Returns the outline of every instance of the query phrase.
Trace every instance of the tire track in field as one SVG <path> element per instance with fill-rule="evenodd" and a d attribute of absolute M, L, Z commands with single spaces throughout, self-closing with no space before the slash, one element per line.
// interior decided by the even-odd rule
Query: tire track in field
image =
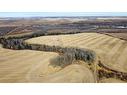
<path fill-rule="evenodd" d="M 98 43 L 98 41 L 103 40 L 105 40 L 105 37 L 101 36 L 100 37 L 96 37 L 98 38 L 92 41 L 91 39 L 91 42 L 88 42 L 87 47 L 93 47 L 93 45 Z"/>
<path fill-rule="evenodd" d="M 78 43 L 84 40 L 86 40 L 92 37 L 88 36 L 87 37 L 81 39 L 79 38 L 76 40 L 75 41 L 72 40 L 72 41 L 64 43 L 64 46 L 68 47 L 67 46 L 70 46 L 71 47 L 73 46 L 73 47 L 77 47 L 77 43 Z M 76 44 L 75 44 L 76 43 Z M 76 46 L 75 46 L 76 45 Z"/>
<path fill-rule="evenodd" d="M 97 37 L 93 35 L 93 37 L 88 38 L 76 44 L 77 45 L 83 45 L 87 46 L 87 44 L 94 40 L 96 40 Z"/>
<path fill-rule="evenodd" d="M 120 39 L 117 44 L 115 44 L 113 48 L 107 53 L 107 58 L 110 59 L 111 62 L 111 58 L 115 57 L 114 56 L 122 45 L 122 43 Z"/>
<path fill-rule="evenodd" d="M 91 42 L 88 46 L 88 47 L 92 47 L 94 49 L 98 49 L 101 45 L 101 44 L 105 43 L 105 42 L 110 40 L 112 38 L 107 38 L 103 37 L 102 39 L 97 38 L 99 39 L 95 41 L 94 40 L 92 44 Z"/>
<path fill-rule="evenodd" d="M 51 39 L 51 37 L 49 38 L 49 36 L 45 36 L 45 37 L 43 37 L 43 40 L 41 40 L 41 37 L 38 38 L 33 38 L 33 39 L 28 40 L 28 42 L 36 43 L 36 41 L 35 40 L 38 40 L 38 42 L 37 42 L 38 44 L 41 44 L 41 41 L 42 43 L 45 44 L 46 42 L 48 43 L 49 41 L 51 41 L 51 40 L 48 40 L 46 41 L 46 37 L 47 39 Z M 63 38 L 67 38 L 67 39 L 71 37 L 71 35 L 69 35 L 67 36 L 67 35 L 63 35 L 61 37 L 58 37 L 58 36 L 53 36 L 53 38 L 58 39 L 60 38 L 61 42 Z M 79 37 L 84 37 L 84 35 L 76 35 L 76 36 L 74 34 L 72 38 L 75 38 L 73 40 L 77 40 Z M 72 40 L 70 40 L 66 42 L 71 42 Z M 85 35 L 86 37 L 87 35 Z M 44 41 L 45 43 L 43 43 Z M 62 37 L 63 36 L 63 37 Z M 39 40 L 40 40 L 40 41 Z M 35 41 L 35 42 L 34 42 Z M 42 41 L 43 41 L 43 42 Z M 65 41 L 64 42 L 65 42 Z"/>
<path fill-rule="evenodd" d="M 3 66 L 0 73 L 2 73 L 6 74 L 4 75 L 1 74 L 0 76 L 0 80 L 2 76 L 6 76 L 9 72 L 10 74 L 10 70 L 12 72 L 13 71 L 18 72 L 16 71 L 14 71 L 18 69 L 16 68 L 19 68 L 18 70 L 19 71 L 20 68 L 23 69 L 21 67 L 28 64 L 29 63 L 24 64 L 22 63 L 29 61 L 29 58 L 28 60 L 22 61 L 19 62 L 15 64 L 13 63 L 14 64 L 9 66 L 7 65 L 4 66 L 8 66 L 3 68 Z M 30 60 L 31 60 L 31 59 L 30 58 Z M 3 70 L 2 71 L 2 69 L 3 69 Z M 6 69 L 7 69 L 7 70 L 6 71 Z"/>
<path fill-rule="evenodd" d="M 121 45 L 117 51 L 113 56 L 112 61 L 113 63 L 117 62 L 116 63 L 119 61 L 115 61 L 123 54 L 121 53 L 126 52 L 124 51 L 127 46 L 125 43 L 127 42 L 122 42 Z M 125 56 L 122 57 L 125 58 Z"/>
<path fill-rule="evenodd" d="M 8 54 L 6 55 L 2 54 L 1 56 L 6 58 L 11 59 L 15 58 L 15 56 L 20 56 L 25 54 L 25 52 L 24 51 L 20 52 L 22 51 L 19 52 L 15 51 L 17 52 L 13 51 L 10 51 L 14 54 Z"/>
<path fill-rule="evenodd" d="M 33 65 L 32 63 L 35 61 L 35 62 L 39 60 L 42 58 L 42 56 L 36 58 L 38 58 L 32 59 L 33 60 L 30 59 L 25 61 L 25 63 L 27 63 L 27 64 L 23 64 L 24 62 L 21 62 L 22 64 L 20 64 L 20 66 L 19 66 L 20 68 L 18 68 L 18 71 L 13 71 L 13 73 L 9 73 L 8 75 L 5 76 L 5 75 L 3 79 L 7 77 L 13 76 L 17 74 L 17 75 L 19 74 L 27 68 L 28 69 L 28 67 L 27 66 L 31 64 Z M 15 70 L 14 66 L 13 68 Z M 42 62 L 42 61 L 39 61 Z M 30 63 L 28 64 L 28 63 Z M 30 69 L 30 68 L 29 69 Z M 0 79 L 1 79 L 1 78 Z"/>
<path fill-rule="evenodd" d="M 20 53 L 16 52 L 13 51 L 14 54 L 12 55 L 5 56 L 1 56 L 1 60 L 3 61 L 0 62 L 0 66 L 4 65 L 3 66 L 5 65 L 5 63 L 9 65 L 11 65 L 10 62 L 12 62 L 14 60 L 16 60 L 22 56 L 25 56 L 26 53 L 24 52 L 18 52 Z M 11 61 L 9 60 L 10 58 L 11 60 Z"/>
<path fill-rule="evenodd" d="M 115 38 L 117 39 L 114 38 L 113 40 L 109 41 L 109 42 L 106 46 L 102 47 L 99 48 L 101 49 L 105 49 L 108 53 L 110 51 L 119 40 L 120 39 Z"/>
<path fill-rule="evenodd" d="M 91 38 L 91 35 L 85 37 L 83 36 L 84 37 L 79 37 L 75 40 L 71 40 L 69 43 L 67 40 L 66 44 L 67 43 L 66 45 L 70 45 L 83 41 L 88 39 Z M 94 36 L 93 35 L 93 37 L 94 37 Z"/>
<path fill-rule="evenodd" d="M 93 39 L 95 38 L 91 38 L 91 36 L 87 37 L 86 37 L 82 39 L 78 39 L 75 41 L 70 41 L 72 42 L 67 44 L 68 46 L 71 45 L 69 46 L 74 46 L 74 48 L 76 44 L 76 46 L 80 44 L 79 43 L 83 42 L 85 40 Z"/>
<path fill-rule="evenodd" d="M 119 51 L 118 51 L 123 45 L 122 46 L 123 41 L 121 40 L 119 40 L 118 43 L 116 43 L 114 47 L 108 52 L 106 54 L 105 62 L 103 64 L 109 68 L 113 70 L 115 70 L 119 71 L 124 72 L 123 69 L 123 67 L 122 69 L 120 65 L 124 63 L 116 64 L 117 62 L 117 60 L 113 60 L 118 57 L 120 56 L 117 55 Z M 122 49 L 121 48 L 121 50 L 122 50 Z M 121 53 L 120 52 L 120 54 L 121 54 Z"/>
<path fill-rule="evenodd" d="M 116 41 L 117 43 L 117 40 L 113 38 L 114 39 L 112 39 L 101 44 L 98 48 L 98 50 L 101 50 L 106 53 L 110 51 L 111 47 L 109 47 L 110 45 L 115 43 Z M 113 47 L 112 46 L 112 48 L 113 48 Z"/>
<path fill-rule="evenodd" d="M 70 36 L 66 37 L 64 37 L 61 39 L 65 42 L 68 42 L 69 44 L 69 42 L 78 40 L 79 38 L 83 38 L 91 35 L 89 34 L 85 35 L 74 35 L 71 39 Z M 69 39 L 69 40 L 68 41 L 68 39 Z"/>
<path fill-rule="evenodd" d="M 73 65 L 68 66 L 61 70 L 52 74 L 45 75 L 41 77 L 35 74 L 36 75 L 31 74 L 33 75 L 30 74 L 30 77 L 34 77 L 29 79 L 31 80 L 29 81 L 34 82 L 32 81 L 37 82 L 43 82 L 47 83 L 46 82 L 50 83 L 54 82 L 52 83 L 57 82 L 57 83 L 62 82 L 93 82 L 95 81 L 93 75 L 93 74 L 90 70 L 85 67 L 78 65 L 75 64 Z M 86 76 L 87 73 L 89 76 Z M 39 65 L 38 67 L 40 67 Z M 79 77 L 80 75 L 80 79 Z"/>
<path fill-rule="evenodd" d="M 87 40 L 82 43 L 80 43 L 88 47 L 89 45 L 95 43 L 99 41 L 97 40 L 104 39 L 104 37 L 100 35 L 100 38 L 99 36 L 95 36 L 95 38 L 93 39 L 91 39 L 87 41 Z M 85 43 L 86 43 L 86 44 L 85 45 Z"/>
<path fill-rule="evenodd" d="M 3 69 L 5 65 L 6 66 L 7 63 L 8 67 L 5 68 L 7 69 L 11 68 L 9 67 L 16 64 L 14 64 L 14 63 L 18 63 L 16 65 L 17 65 L 17 66 L 21 64 L 21 62 L 28 60 L 32 58 L 34 58 L 34 56 L 38 55 L 35 53 L 30 53 L 26 54 L 21 56 L 23 57 L 17 57 L 19 58 L 16 57 L 12 60 L 11 58 L 11 62 L 10 64 L 10 60 L 8 60 L 4 62 L 1 64 L 0 64 Z M 39 55 L 41 55 L 40 53 Z M 22 59 L 23 59 L 23 60 L 22 61 Z"/>
<path fill-rule="evenodd" d="M 33 64 L 33 65 L 29 71 L 26 75 L 26 77 L 27 81 L 31 82 L 32 80 L 32 82 L 37 80 L 38 76 L 39 76 L 37 72 L 39 70 L 37 69 L 43 66 L 43 68 L 47 68 L 48 63 L 49 59 L 53 57 L 54 56 L 49 55 L 51 56 L 47 56 L 49 57 L 43 60 L 43 63 L 43 64 L 39 64 L 42 63 L 42 62 L 38 62 L 37 64 Z M 42 71 L 41 73 L 43 73 Z M 44 64 L 44 63 L 45 63 L 46 64 Z M 36 72 L 36 73 L 35 74 L 35 72 Z"/>
<path fill-rule="evenodd" d="M 106 47 L 103 45 L 108 45 L 108 41 L 109 42 L 114 38 L 109 38 L 107 39 L 106 39 L 101 42 L 101 41 L 97 44 L 94 45 L 95 48 L 100 49 L 101 49 L 101 46 L 102 47 Z M 102 49 L 102 50 L 106 52 L 106 49 L 102 48 Z"/>
<path fill-rule="evenodd" d="M 127 45 L 125 49 L 124 47 L 124 51 L 120 53 L 122 54 L 118 57 L 120 58 L 117 58 L 117 60 L 118 64 L 123 63 L 121 64 L 123 69 L 124 67 L 127 71 L 127 66 L 126 68 L 127 64 L 127 57 L 126 59 L 127 51 Z"/>
<path fill-rule="evenodd" d="M 35 59 L 30 59 L 30 58 L 27 60 L 20 62 L 20 65 L 17 67 L 15 68 L 13 67 L 14 70 L 16 70 L 16 68 L 18 68 L 18 71 L 14 71 L 12 72 L 14 73 L 10 73 L 5 76 L 2 78 L 0 78 L 0 82 L 1 81 L 5 79 L 11 78 L 12 77 L 19 76 L 19 74 L 22 74 L 22 72 L 26 71 L 25 70 L 29 71 L 32 67 L 33 69 L 33 65 L 38 65 L 36 64 L 41 63 L 40 64 L 44 62 L 40 59 L 43 59 L 41 58 L 44 56 L 39 56 L 37 57 L 33 58 Z M 40 60 L 41 60 L 42 61 L 38 62 Z M 26 63 L 28 64 L 23 64 Z M 35 64 L 33 64 L 34 62 Z M 48 54 L 48 56 L 49 56 L 49 55 Z M 21 63 L 22 63 L 22 64 L 21 65 Z M 30 65 L 32 66 L 29 66 Z M 34 72 L 33 71 L 33 73 L 34 73 Z"/>

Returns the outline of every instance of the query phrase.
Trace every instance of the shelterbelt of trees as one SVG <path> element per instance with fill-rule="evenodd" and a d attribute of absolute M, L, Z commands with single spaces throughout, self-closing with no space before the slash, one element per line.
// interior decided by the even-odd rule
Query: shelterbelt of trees
<path fill-rule="evenodd" d="M 35 37 L 43 36 L 48 35 L 57 35 L 62 34 L 64 33 L 59 33 L 49 34 L 45 32 L 40 32 L 36 33 L 32 33 L 28 35 L 14 36 L 4 36 L 0 38 L 0 43 L 2 44 L 3 48 L 11 49 L 16 50 L 22 50 L 26 49 L 31 50 L 43 51 L 52 52 L 56 52 L 60 55 L 58 56 L 50 61 L 53 66 L 61 66 L 62 68 L 73 63 L 73 61 L 77 60 L 81 60 L 88 63 L 90 65 L 96 60 L 96 56 L 95 52 L 91 50 L 78 48 L 70 47 L 51 46 L 46 45 L 32 44 L 26 43 L 25 40 Z M 106 67 L 102 64 L 100 60 L 99 59 L 98 64 L 99 68 L 103 68 L 104 69 L 98 70 L 98 75 L 96 75 L 100 78 L 104 77 L 102 76 L 109 77 L 110 77 L 114 76 L 122 80 L 127 81 L 127 74 L 125 73 L 124 73 L 117 71 L 112 70 Z M 72 32 L 70 33 L 67 34 L 76 34 Z M 106 72 L 106 71 L 110 71 L 111 72 Z M 65 32 L 64 34 L 66 34 Z"/>
<path fill-rule="evenodd" d="M 60 54 L 58 55 L 61 55 L 56 58 L 52 60 L 51 59 L 51 63 L 53 63 L 56 61 L 58 62 L 54 65 L 60 65 L 58 66 L 65 67 L 65 66 L 70 64 L 75 60 L 82 60 L 86 62 L 91 63 L 95 60 L 95 53 L 91 50 L 87 50 L 71 47 L 67 48 L 69 47 L 52 46 L 45 45 L 33 44 L 26 43 L 25 40 L 35 37 L 44 36 L 44 35 L 48 35 L 47 33 L 43 32 L 38 32 L 40 33 L 35 33 L 27 35 L 17 36 L 4 36 L 0 38 L 0 43 L 2 44 L 3 48 L 11 49 L 16 50 L 22 50 L 26 49 L 31 50 L 43 51 L 52 52 L 56 52 Z M 75 34 L 75 32 L 72 33 L 71 31 L 70 33 L 67 34 Z M 58 33 L 54 33 L 53 35 L 59 35 Z M 59 33 L 62 34 L 64 33 Z M 48 34 L 51 35 L 53 34 Z"/>

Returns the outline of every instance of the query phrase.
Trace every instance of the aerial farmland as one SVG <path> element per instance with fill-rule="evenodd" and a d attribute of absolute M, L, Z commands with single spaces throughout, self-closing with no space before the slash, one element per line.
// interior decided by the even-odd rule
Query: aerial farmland
<path fill-rule="evenodd" d="M 113 17 L 103 19 L 100 17 L 70 17 L 72 18 L 67 17 L 63 18 L 64 17 L 54 18 L 38 18 L 21 18 L 15 19 L 10 18 L 1 20 L 0 25 L 0 82 L 3 83 L 35 83 L 122 83 L 127 82 L 127 23 L 127 18 L 120 17 L 116 19 Z"/>

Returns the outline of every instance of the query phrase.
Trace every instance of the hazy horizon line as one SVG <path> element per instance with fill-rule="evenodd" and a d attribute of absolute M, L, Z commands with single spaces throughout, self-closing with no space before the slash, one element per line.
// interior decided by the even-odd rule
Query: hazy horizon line
<path fill-rule="evenodd" d="M 0 17 L 77 17 L 75 16 L 79 17 L 77 16 L 81 17 L 85 16 L 83 17 L 88 16 L 127 16 L 127 12 L 0 12 Z"/>

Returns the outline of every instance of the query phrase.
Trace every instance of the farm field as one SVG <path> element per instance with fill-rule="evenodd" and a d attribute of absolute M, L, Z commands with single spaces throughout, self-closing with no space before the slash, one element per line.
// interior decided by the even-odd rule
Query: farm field
<path fill-rule="evenodd" d="M 0 49 L 0 82 L 34 82 L 30 77 L 33 72 L 35 75 L 37 71 L 38 73 L 38 67 L 42 68 L 44 71 L 43 67 L 48 66 L 46 65 L 50 62 L 48 62 L 51 57 L 57 56 L 57 54 L 56 53 L 44 52 L 35 51 L 25 50 L 20 51 L 12 50 L 1 48 Z M 47 73 L 45 69 L 44 74 L 45 72 Z"/>
<path fill-rule="evenodd" d="M 58 54 L 54 52 L 49 52 L 30 50 L 13 50 L 7 49 L 0 47 L 0 82 L 47 82 L 51 82 L 55 83 L 60 82 L 60 83 L 64 82 L 69 83 L 73 82 L 82 83 L 84 82 L 89 83 L 100 82 L 104 83 L 115 82 L 121 83 L 119 82 L 127 82 L 120 79 L 114 77 L 108 78 L 103 77 L 105 78 L 98 79 L 98 75 L 97 72 L 92 72 L 89 67 L 88 64 L 82 61 L 69 65 L 64 68 L 58 67 L 54 67 L 50 64 L 50 60 L 58 56 Z M 127 68 L 126 64 L 127 60 L 127 42 L 123 40 L 117 38 L 102 34 L 96 33 L 81 33 L 77 34 L 62 35 L 46 36 L 42 36 L 29 39 L 24 42 L 31 44 L 36 44 L 52 46 L 68 47 L 72 47 L 86 49 L 94 50 L 97 56 L 97 60 L 96 61 L 100 60 L 103 65 L 108 68 L 112 70 L 120 72 L 127 73 Z M 98 69 L 100 67 L 95 67 L 97 66 L 96 65 L 92 65 L 96 66 L 92 68 Z M 92 64 L 99 64 L 96 62 Z"/>
<path fill-rule="evenodd" d="M 53 67 L 48 64 L 50 64 L 49 60 L 54 57 L 58 55 L 57 53 L 49 52 L 38 51 L 24 50 L 18 51 L 20 50 L 13 50 L 5 49 L 1 47 L 0 50 L 0 82 L 4 83 L 13 82 L 50 82 L 87 82 L 95 82 L 93 74 L 87 67 L 82 67 L 82 66 L 77 64 L 73 64 L 67 67 L 62 70 L 59 70 L 62 68 L 57 67 Z"/>
<path fill-rule="evenodd" d="M 110 17 L 112 18 L 106 17 L 102 18 L 97 16 L 98 17 L 52 17 L 45 17 L 13 18 L 0 18 L 0 29 L 0 82 L 4 83 L 13 82 L 15 83 L 20 82 L 27 82 L 56 83 L 110 83 L 114 82 L 116 83 L 127 82 L 127 23 L 127 19 L 122 17 L 119 18 L 115 17 Z"/>
<path fill-rule="evenodd" d="M 127 41 L 127 33 L 103 33 L 117 38 L 119 38 Z"/>
<path fill-rule="evenodd" d="M 51 46 L 52 46 L 56 45 L 54 46 L 70 47 L 85 48 L 89 49 L 94 50 L 99 58 L 103 64 L 105 66 L 113 70 L 115 70 L 121 72 L 127 73 L 127 55 L 127 42 L 123 40 L 121 40 L 117 38 L 102 34 L 94 33 L 78 33 L 80 34 L 66 35 L 52 36 L 48 36 L 33 38 L 26 41 L 27 43 L 38 44 L 43 44 Z M 111 81 L 113 79 L 110 79 L 110 83 Z"/>

